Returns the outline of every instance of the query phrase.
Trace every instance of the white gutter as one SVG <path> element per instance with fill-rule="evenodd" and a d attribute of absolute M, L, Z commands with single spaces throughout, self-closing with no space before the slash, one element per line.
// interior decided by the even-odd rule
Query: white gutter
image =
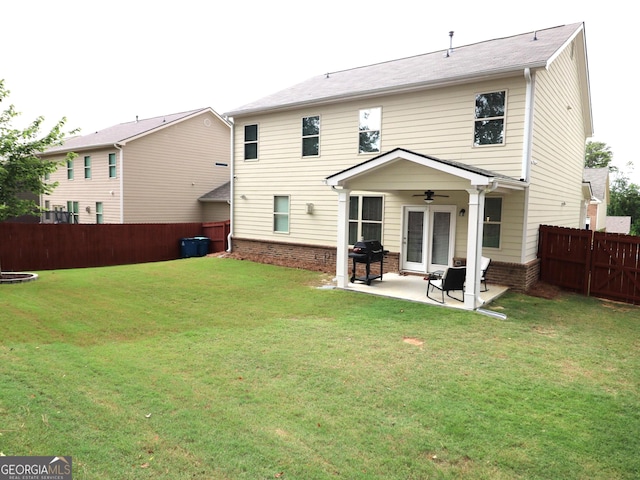
<path fill-rule="evenodd" d="M 228 119 L 231 127 L 230 136 L 231 134 L 230 149 L 231 149 L 230 154 L 230 230 L 227 239 L 228 245 L 227 252 L 232 253 L 232 241 L 234 229 L 234 208 L 235 204 L 234 200 L 235 184 L 235 157 L 234 152 L 235 124 L 232 117 Z"/>
<path fill-rule="evenodd" d="M 120 223 L 123 224 L 124 222 L 124 178 L 123 180 L 124 172 L 124 153 L 122 148 L 116 143 L 112 144 L 119 152 L 119 186 L 120 188 L 119 197 Z"/>
<path fill-rule="evenodd" d="M 530 181 L 531 164 L 532 160 L 531 156 L 533 131 L 533 108 L 535 84 L 535 74 L 532 74 L 529 68 L 525 68 L 524 73 L 526 84 L 525 106 L 524 121 L 523 143 L 522 160 L 522 165 L 521 178 L 526 182 Z"/>

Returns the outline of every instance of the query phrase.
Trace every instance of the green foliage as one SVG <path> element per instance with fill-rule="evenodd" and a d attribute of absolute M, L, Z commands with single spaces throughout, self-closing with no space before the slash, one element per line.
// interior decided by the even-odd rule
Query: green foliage
<path fill-rule="evenodd" d="M 490 306 L 508 315 L 505 321 L 469 312 L 338 290 L 320 289 L 322 274 L 220 258 L 205 257 L 139 265 L 42 272 L 37 282 L 0 286 L 0 356 L 0 452 L 6 455 L 31 455 L 58 452 L 73 456 L 74 478 L 93 479 L 328 479 L 637 479 L 640 472 L 640 399 L 639 308 L 562 293 L 553 301 L 517 294 L 505 294 Z"/>
<path fill-rule="evenodd" d="M 640 186 L 629 182 L 629 179 L 625 177 L 617 177 L 612 183 L 610 189 L 610 200 L 606 215 L 613 216 L 631 216 L 631 227 L 630 234 L 640 236 Z"/>
<path fill-rule="evenodd" d="M 616 172 L 618 171 L 617 167 L 611 165 L 613 158 L 613 152 L 611 152 L 610 147 L 603 142 L 588 141 L 586 145 L 585 152 L 585 168 L 599 168 L 608 167 L 611 172 Z"/>
<path fill-rule="evenodd" d="M 20 115 L 12 104 L 7 108 L 0 111 L 0 221 L 23 215 L 38 215 L 41 209 L 33 199 L 23 197 L 27 194 L 38 195 L 50 193 L 57 184 L 43 181 L 46 175 L 52 173 L 58 168 L 59 163 L 43 160 L 38 156 L 48 148 L 63 144 L 65 134 L 62 130 L 66 122 L 65 118 L 61 119 L 51 130 L 48 134 L 41 136 L 40 130 L 44 121 L 44 117 L 39 117 L 24 129 L 17 129 L 12 126 L 13 119 Z M 4 88 L 4 80 L 0 80 L 0 103 L 8 97 L 9 91 Z M 67 158 L 72 159 L 77 155 L 69 153 Z"/>

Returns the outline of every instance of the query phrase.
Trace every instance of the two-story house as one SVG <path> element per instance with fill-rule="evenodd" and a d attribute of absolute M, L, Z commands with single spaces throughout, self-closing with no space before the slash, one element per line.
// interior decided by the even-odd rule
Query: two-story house
<path fill-rule="evenodd" d="M 43 222 L 104 223 L 177 223 L 226 221 L 230 217 L 228 190 L 230 171 L 229 159 L 231 125 L 210 107 L 185 112 L 124 123 L 85 135 L 70 138 L 61 146 L 47 150 L 41 157 L 53 161 L 63 161 L 68 151 L 78 154 L 73 161 L 64 162 L 48 181 L 59 183 L 54 192 L 41 198 L 41 204 L 48 212 L 43 215 Z M 227 192 L 227 197 L 213 193 Z"/>
<path fill-rule="evenodd" d="M 525 290 L 538 279 L 537 245 L 539 224 L 584 227 L 588 200 L 582 185 L 585 141 L 593 134 L 584 23 L 576 23 L 353 69 L 323 74 L 226 113 L 233 119 L 231 250 L 261 261 L 335 271 L 338 288 L 349 288 L 349 249 L 360 239 L 380 241 L 388 251 L 387 268 L 420 275 L 460 263 L 466 263 L 465 309 L 478 307 L 481 256 L 490 257 L 492 278 L 515 289 Z"/>

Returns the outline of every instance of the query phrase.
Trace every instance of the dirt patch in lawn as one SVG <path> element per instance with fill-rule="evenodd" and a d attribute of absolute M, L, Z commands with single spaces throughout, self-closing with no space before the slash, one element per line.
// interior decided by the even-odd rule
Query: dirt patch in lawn
<path fill-rule="evenodd" d="M 561 290 L 559 287 L 543 282 L 538 282 L 527 290 L 526 294 L 531 296 L 548 299 L 554 299 L 560 294 Z"/>

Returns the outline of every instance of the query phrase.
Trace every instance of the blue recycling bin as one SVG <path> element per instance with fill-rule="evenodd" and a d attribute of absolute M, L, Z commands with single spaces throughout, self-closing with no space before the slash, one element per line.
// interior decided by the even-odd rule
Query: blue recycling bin
<path fill-rule="evenodd" d="M 193 238 L 181 238 L 180 241 L 180 248 L 181 258 L 186 258 L 193 257 L 198 255 L 198 245 L 197 241 Z"/>
<path fill-rule="evenodd" d="M 207 237 L 202 236 L 200 237 L 194 237 L 194 240 L 196 243 L 197 256 L 206 256 L 209 252 L 210 239 Z"/>

